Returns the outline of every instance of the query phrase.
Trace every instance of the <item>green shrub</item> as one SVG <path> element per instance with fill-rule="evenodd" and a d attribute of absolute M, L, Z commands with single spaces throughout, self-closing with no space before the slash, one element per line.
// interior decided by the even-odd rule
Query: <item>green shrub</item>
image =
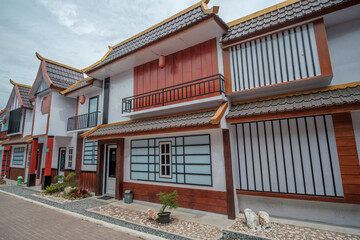
<path fill-rule="evenodd" d="M 56 183 L 57 184 L 53 184 L 47 187 L 46 188 L 44 193 L 47 194 L 52 194 L 64 191 L 65 187 L 70 186 L 74 187 L 78 185 L 78 180 L 74 180 L 74 177 L 77 175 L 74 173 L 70 173 L 66 176 L 60 175 L 55 176 L 54 179 Z"/>
<path fill-rule="evenodd" d="M 162 204 L 162 206 L 159 213 L 163 213 L 164 212 L 166 208 L 172 209 L 176 209 L 179 206 L 177 201 L 178 195 L 176 190 L 172 192 L 167 194 L 168 193 L 160 192 L 158 195 L 160 200 Z"/>
<path fill-rule="evenodd" d="M 44 192 L 46 194 L 51 194 L 49 195 L 56 193 L 61 192 L 63 191 L 65 187 L 64 184 L 60 183 L 56 184 L 53 184 L 47 187 L 46 188 Z"/>

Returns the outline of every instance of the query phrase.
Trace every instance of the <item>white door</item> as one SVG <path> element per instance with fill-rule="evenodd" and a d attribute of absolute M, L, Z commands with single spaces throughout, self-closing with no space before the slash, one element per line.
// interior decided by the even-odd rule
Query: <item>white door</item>
<path fill-rule="evenodd" d="M 115 173 L 116 175 L 116 145 L 109 145 L 108 148 L 107 155 L 106 177 L 106 189 L 105 193 L 110 194 L 115 194 L 116 178 Z"/>
<path fill-rule="evenodd" d="M 28 179 L 29 166 L 30 162 L 31 152 L 31 146 L 30 148 L 27 155 L 26 160 L 27 158 L 26 162 L 25 175 L 25 177 L 24 182 L 27 183 Z"/>
<path fill-rule="evenodd" d="M 58 166 L 58 175 L 64 175 L 65 164 L 66 156 L 66 148 L 59 148 Z"/>

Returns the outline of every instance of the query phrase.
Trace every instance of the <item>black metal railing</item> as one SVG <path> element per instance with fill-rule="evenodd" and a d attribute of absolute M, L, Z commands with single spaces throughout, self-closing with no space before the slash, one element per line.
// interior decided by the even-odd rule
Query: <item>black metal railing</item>
<path fill-rule="evenodd" d="M 71 131 L 76 130 L 91 128 L 97 126 L 98 122 L 98 116 L 99 112 L 93 112 L 91 113 L 85 114 L 72 117 L 71 116 L 68 120 L 67 131 Z"/>
<path fill-rule="evenodd" d="M 181 101 L 187 99 L 191 99 L 195 100 L 198 96 L 199 97 L 206 95 L 210 95 L 218 93 L 219 95 L 225 92 L 224 77 L 220 74 L 216 74 L 208 77 L 198 79 L 184 83 L 152 91 L 146 93 L 140 94 L 122 99 L 122 113 L 129 113 L 135 110 L 141 109 L 145 109 L 150 107 L 159 106 L 163 106 L 169 103 L 174 102 Z"/>

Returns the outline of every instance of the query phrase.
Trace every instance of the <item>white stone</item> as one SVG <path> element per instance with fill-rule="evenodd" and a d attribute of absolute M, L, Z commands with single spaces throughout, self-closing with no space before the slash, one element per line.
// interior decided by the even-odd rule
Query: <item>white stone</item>
<path fill-rule="evenodd" d="M 248 208 L 247 207 L 244 211 L 244 214 L 247 226 L 252 229 L 255 229 L 259 224 L 259 218 L 256 213 L 252 210 Z"/>
<path fill-rule="evenodd" d="M 72 188 L 73 187 L 68 186 L 66 188 L 65 186 L 64 193 L 64 194 L 68 194 Z"/>
<path fill-rule="evenodd" d="M 157 220 L 159 218 L 158 214 L 154 211 L 150 209 L 148 209 L 148 215 L 150 219 Z"/>
<path fill-rule="evenodd" d="M 267 228 L 271 227 L 271 221 L 270 217 L 268 213 L 264 211 L 259 211 L 258 218 L 259 216 L 259 221 L 262 226 L 262 227 Z"/>

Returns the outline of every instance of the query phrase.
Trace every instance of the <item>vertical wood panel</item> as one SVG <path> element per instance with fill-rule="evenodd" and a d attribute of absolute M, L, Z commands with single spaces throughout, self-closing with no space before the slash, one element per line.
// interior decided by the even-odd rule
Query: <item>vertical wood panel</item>
<path fill-rule="evenodd" d="M 343 183 L 345 202 L 352 203 L 360 203 L 360 192 L 356 190 L 360 189 L 360 169 L 358 156 L 355 137 L 352 122 L 351 112 L 347 112 L 345 113 L 337 113 L 332 115 L 333 118 L 334 130 L 337 146 L 339 159 L 341 174 L 342 179 Z M 348 171 L 350 167 L 351 171 Z"/>

